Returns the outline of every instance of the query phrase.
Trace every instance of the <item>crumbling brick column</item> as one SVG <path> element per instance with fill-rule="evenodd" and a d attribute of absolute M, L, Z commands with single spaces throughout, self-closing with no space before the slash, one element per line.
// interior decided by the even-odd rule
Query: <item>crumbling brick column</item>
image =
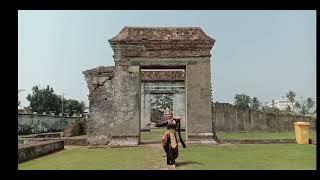
<path fill-rule="evenodd" d="M 125 70 L 122 66 L 99 67 L 84 72 L 89 90 L 89 108 L 91 120 L 89 125 L 88 138 L 89 143 L 93 145 L 137 145 L 139 141 L 139 108 L 140 104 L 139 81 L 139 75 Z"/>

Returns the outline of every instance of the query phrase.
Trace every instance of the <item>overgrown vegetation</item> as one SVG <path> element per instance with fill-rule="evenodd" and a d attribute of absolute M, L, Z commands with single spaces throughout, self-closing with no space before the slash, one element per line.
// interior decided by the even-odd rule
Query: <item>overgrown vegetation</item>
<path fill-rule="evenodd" d="M 44 112 L 49 113 L 53 113 L 57 115 L 62 112 L 65 114 L 72 115 L 75 113 L 83 114 L 85 107 L 85 103 L 81 101 L 80 103 L 79 101 L 72 99 L 66 99 L 63 97 L 59 95 L 55 94 L 53 88 L 48 85 L 47 87 L 42 89 L 38 86 L 34 86 L 32 89 L 32 94 L 28 94 L 27 99 L 30 103 L 30 108 L 28 108 L 28 111 L 33 111 L 38 113 L 41 114 Z"/>

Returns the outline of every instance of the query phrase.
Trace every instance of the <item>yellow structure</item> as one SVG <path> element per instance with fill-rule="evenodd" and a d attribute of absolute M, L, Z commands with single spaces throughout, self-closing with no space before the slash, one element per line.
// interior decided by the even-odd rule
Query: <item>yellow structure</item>
<path fill-rule="evenodd" d="M 294 123 L 296 139 L 297 144 L 309 144 L 309 134 L 308 130 L 309 130 L 310 123 L 306 122 L 296 122 Z"/>

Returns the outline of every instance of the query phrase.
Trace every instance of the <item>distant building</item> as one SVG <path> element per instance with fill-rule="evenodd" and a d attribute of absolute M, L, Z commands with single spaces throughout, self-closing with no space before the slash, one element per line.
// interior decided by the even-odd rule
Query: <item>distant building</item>
<path fill-rule="evenodd" d="M 267 104 L 268 107 L 274 107 L 279 109 L 280 110 L 287 110 L 285 109 L 289 106 L 291 110 L 293 109 L 292 105 L 288 100 L 286 97 L 282 97 L 278 100 L 272 100 L 272 102 Z"/>
<path fill-rule="evenodd" d="M 20 106 L 18 106 L 18 113 L 27 113 L 27 111 L 24 107 Z"/>
<path fill-rule="evenodd" d="M 281 97 L 280 99 L 276 100 L 272 100 L 272 102 L 267 104 L 268 107 L 274 107 L 279 109 L 280 110 L 287 110 L 285 109 L 289 106 L 292 111 L 292 109 L 295 110 L 297 112 L 296 108 L 291 106 L 293 105 L 291 103 L 286 97 Z M 314 106 L 310 111 L 310 113 L 314 112 L 316 109 L 316 101 L 314 101 Z M 301 101 L 295 100 L 301 105 L 305 103 L 305 100 L 304 103 L 301 99 Z M 293 106 L 295 104 L 294 102 Z"/>
<path fill-rule="evenodd" d="M 85 107 L 85 109 L 83 113 L 86 119 L 87 118 L 89 117 L 89 107 Z"/>

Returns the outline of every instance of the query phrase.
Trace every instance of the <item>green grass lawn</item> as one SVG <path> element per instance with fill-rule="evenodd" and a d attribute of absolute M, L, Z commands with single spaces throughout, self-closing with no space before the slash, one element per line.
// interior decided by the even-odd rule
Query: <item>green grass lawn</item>
<path fill-rule="evenodd" d="M 218 145 L 214 146 L 196 145 L 190 145 L 185 150 L 179 146 L 179 156 L 176 161 L 177 165 L 176 169 L 187 169 L 198 170 L 202 169 L 213 170 L 270 170 L 274 169 L 281 170 L 289 170 L 316 169 L 316 145 L 280 144 L 255 144 L 253 145 L 244 144 L 240 145 Z M 94 169 L 101 170 L 123 170 L 130 169 L 135 170 L 144 169 L 167 170 L 168 168 L 165 161 L 163 149 L 159 146 L 145 146 L 121 148 L 91 149 L 85 147 L 63 150 L 59 152 L 33 160 L 24 163 L 18 164 L 18 169 L 23 170 L 41 169 L 50 170 L 90 170 Z"/>
<path fill-rule="evenodd" d="M 80 148 L 67 149 L 54 153 L 50 155 L 39 158 L 20 164 L 19 165 L 18 169 L 38 169 L 61 170 L 95 170 L 95 169 L 99 170 L 108 169 L 112 170 L 117 169 L 124 169 L 122 170 L 144 168 L 143 163 L 146 159 L 152 158 L 153 153 L 150 153 L 150 148 L 146 147 L 117 148 L 97 149 L 89 149 L 85 147 L 78 147 Z"/>
<path fill-rule="evenodd" d="M 189 147 L 184 150 L 179 144 L 179 156 L 177 160 L 177 169 L 184 169 L 201 170 L 199 169 L 216 170 L 227 169 L 234 170 L 271 170 L 276 169 L 283 170 L 316 169 L 316 145 L 282 144 L 244 144 L 236 145 L 222 144 L 217 146 L 199 145 L 186 145 Z M 91 170 L 95 169 L 100 170 L 125 170 L 129 169 L 136 170 L 145 169 L 168 170 L 165 159 L 163 150 L 160 144 L 153 146 L 125 147 L 121 148 L 89 149 L 86 147 L 82 147 L 71 149 L 66 149 L 56 153 L 23 163 L 18 165 L 18 169 L 33 169 L 84 170 Z M 267 133 L 259 132 L 237 133 L 230 133 L 218 132 L 217 135 L 221 139 L 295 139 L 295 132 Z M 165 128 L 159 128 L 157 129 L 152 129 L 150 133 L 145 132 L 141 134 L 142 141 L 159 141 L 166 130 Z M 316 131 L 310 131 L 310 138 L 316 139 Z M 184 131 L 181 136 L 185 139 Z"/>
<path fill-rule="evenodd" d="M 292 132 L 249 132 L 237 133 L 233 133 L 217 132 L 217 136 L 221 139 L 223 140 L 224 139 L 295 139 L 295 133 L 294 131 Z M 316 131 L 309 131 L 309 138 L 316 141 Z"/>
<path fill-rule="evenodd" d="M 222 140 L 225 139 L 295 139 L 295 132 L 293 131 L 291 132 L 249 132 L 233 133 L 217 132 L 217 134 L 218 138 Z M 158 128 L 154 129 L 151 129 L 151 133 L 147 132 L 143 132 L 141 136 L 141 140 L 144 141 L 153 141 L 160 140 L 166 130 L 165 128 Z M 316 131 L 309 130 L 309 136 L 312 140 L 316 141 Z M 182 131 L 181 135 L 184 140 L 185 140 L 185 133 L 183 132 Z"/>

